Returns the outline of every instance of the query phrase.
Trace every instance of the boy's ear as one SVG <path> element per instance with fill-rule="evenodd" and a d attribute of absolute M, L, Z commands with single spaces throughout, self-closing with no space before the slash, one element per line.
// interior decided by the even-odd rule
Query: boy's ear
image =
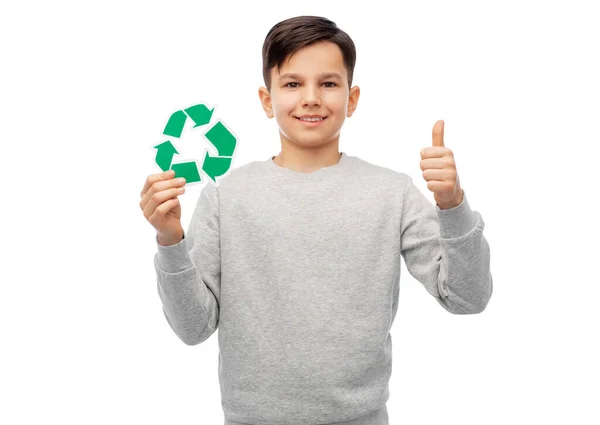
<path fill-rule="evenodd" d="M 268 118 L 273 118 L 274 116 L 272 106 L 272 102 L 270 94 L 267 88 L 265 87 L 260 87 L 258 93 L 263 109 L 265 112 Z"/>
<path fill-rule="evenodd" d="M 350 89 L 350 92 L 348 102 L 348 108 L 347 117 L 351 117 L 355 110 L 357 106 L 358 101 L 360 94 L 360 88 L 357 86 L 355 86 Z"/>

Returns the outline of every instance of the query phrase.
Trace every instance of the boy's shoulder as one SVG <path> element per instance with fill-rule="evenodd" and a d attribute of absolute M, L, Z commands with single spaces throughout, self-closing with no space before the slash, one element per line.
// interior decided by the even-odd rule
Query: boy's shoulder
<path fill-rule="evenodd" d="M 403 181 L 408 178 L 407 174 L 382 165 L 378 165 L 356 156 L 350 156 L 352 162 L 356 164 L 354 168 L 360 177 L 369 177 L 379 179 L 386 181 L 396 182 Z"/>

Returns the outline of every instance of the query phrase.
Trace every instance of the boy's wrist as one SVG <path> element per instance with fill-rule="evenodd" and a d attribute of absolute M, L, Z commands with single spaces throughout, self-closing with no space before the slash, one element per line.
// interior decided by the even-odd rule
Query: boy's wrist
<path fill-rule="evenodd" d="M 157 239 L 159 244 L 163 246 L 169 246 L 174 245 L 182 241 L 184 238 L 183 230 L 181 230 L 179 234 L 178 233 L 175 237 L 171 236 L 168 236 L 157 234 Z"/>

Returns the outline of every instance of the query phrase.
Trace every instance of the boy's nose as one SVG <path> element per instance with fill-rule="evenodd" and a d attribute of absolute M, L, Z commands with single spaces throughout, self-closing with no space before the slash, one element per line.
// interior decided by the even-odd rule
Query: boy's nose
<path fill-rule="evenodd" d="M 304 91 L 302 99 L 302 105 L 305 106 L 316 106 L 320 105 L 321 102 L 320 95 L 317 89 L 313 88 L 308 88 Z"/>

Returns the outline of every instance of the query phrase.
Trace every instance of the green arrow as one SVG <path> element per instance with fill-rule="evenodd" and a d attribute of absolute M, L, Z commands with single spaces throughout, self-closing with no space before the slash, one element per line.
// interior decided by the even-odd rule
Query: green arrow
<path fill-rule="evenodd" d="M 206 153 L 202 168 L 205 173 L 210 177 L 213 182 L 216 182 L 215 177 L 220 176 L 226 173 L 230 166 L 231 162 L 231 158 L 225 157 L 211 157 L 207 151 Z"/>
<path fill-rule="evenodd" d="M 178 152 L 171 142 L 168 140 L 158 145 L 154 146 L 157 150 L 155 160 L 159 167 L 164 171 L 168 170 L 172 161 L 174 154 L 178 154 Z"/>
<path fill-rule="evenodd" d="M 203 104 L 199 104 L 190 107 L 184 110 L 187 115 L 195 122 L 194 128 L 200 126 L 205 125 L 209 123 L 213 113 L 214 109 L 210 110 Z"/>
<path fill-rule="evenodd" d="M 183 130 L 187 117 L 183 111 L 180 110 L 173 113 L 170 117 L 167 124 L 164 129 L 163 134 L 174 137 L 179 138 Z"/>
<path fill-rule="evenodd" d="M 201 180 L 196 163 L 197 162 L 189 162 L 174 164 L 172 165 L 171 169 L 175 171 L 175 178 L 182 177 L 186 179 L 186 184 L 194 182 L 200 182 Z"/>
<path fill-rule="evenodd" d="M 219 120 L 207 133 L 206 131 L 205 137 L 214 145 L 218 152 L 219 156 L 232 156 L 235 149 L 236 143 L 236 139 Z"/>

